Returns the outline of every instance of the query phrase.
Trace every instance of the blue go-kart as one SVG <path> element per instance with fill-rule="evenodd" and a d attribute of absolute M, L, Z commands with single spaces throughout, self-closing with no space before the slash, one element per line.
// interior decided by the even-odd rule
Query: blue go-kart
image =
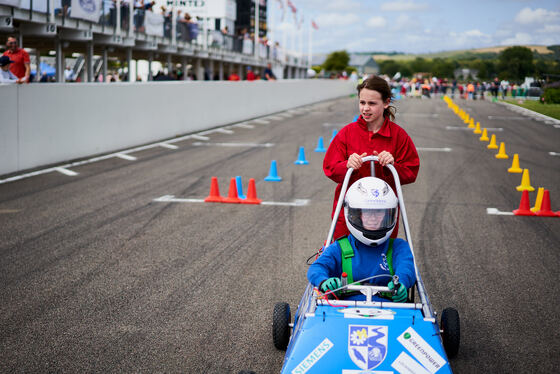
<path fill-rule="evenodd" d="M 403 303 L 373 301 L 373 294 L 392 291 L 388 288 L 355 282 L 345 286 L 348 290 L 362 292 L 366 297 L 365 301 L 337 299 L 328 299 L 309 283 L 306 288 L 292 323 L 289 304 L 283 302 L 275 304 L 273 315 L 273 341 L 277 349 L 286 350 L 282 373 L 300 374 L 305 373 L 340 373 L 344 374 L 367 373 L 452 373 L 449 360 L 458 353 L 460 338 L 460 324 L 458 312 L 452 308 L 444 309 L 439 323 L 431 306 L 415 261 L 414 262 L 417 282 L 409 291 L 409 299 Z M 414 257 L 414 252 L 399 177 L 393 165 L 386 165 L 394 177 L 402 222 L 408 243 Z M 345 177 L 326 243 L 331 243 L 336 223 L 353 169 L 349 169 Z M 372 175 L 374 175 L 374 162 L 379 161 L 375 155 L 362 158 L 364 162 L 371 162 Z M 420 302 L 414 302 L 416 292 Z"/>

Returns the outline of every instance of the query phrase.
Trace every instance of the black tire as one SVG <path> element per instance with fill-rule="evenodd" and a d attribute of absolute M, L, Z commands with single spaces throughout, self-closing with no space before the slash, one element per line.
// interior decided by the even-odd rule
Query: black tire
<path fill-rule="evenodd" d="M 273 314 L 273 339 L 274 345 L 277 349 L 282 350 L 286 350 L 287 348 L 290 336 L 290 328 L 289 324 L 291 320 L 291 314 L 289 304 L 284 302 L 280 302 L 275 304 Z"/>
<path fill-rule="evenodd" d="M 452 308 L 447 308 L 443 310 L 441 318 L 441 326 L 443 331 L 442 335 L 443 345 L 447 355 L 450 359 L 456 356 L 458 352 L 460 343 L 460 322 L 459 315 L 456 309 Z"/>

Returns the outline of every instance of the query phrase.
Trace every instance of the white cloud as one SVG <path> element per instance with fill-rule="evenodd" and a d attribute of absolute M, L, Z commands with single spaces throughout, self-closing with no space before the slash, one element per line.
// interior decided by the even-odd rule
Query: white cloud
<path fill-rule="evenodd" d="M 471 30 L 464 32 L 464 35 L 468 37 L 484 37 L 487 35 L 481 32 L 481 31 L 477 29 L 472 29 L 474 30 Z"/>
<path fill-rule="evenodd" d="M 515 17 L 515 21 L 522 24 L 547 23 L 557 21 L 560 17 L 560 12 L 551 11 L 542 8 L 538 8 L 533 10 L 531 8 L 527 7 L 521 10 Z"/>
<path fill-rule="evenodd" d="M 353 0 L 329 0 L 326 5 L 326 9 L 328 10 L 341 11 L 346 11 L 359 8 L 360 4 L 357 2 Z M 324 2 L 322 6 L 325 6 Z"/>
<path fill-rule="evenodd" d="M 365 39 L 356 40 L 347 44 L 345 48 L 350 51 L 371 51 L 376 49 L 376 38 L 363 38 Z"/>
<path fill-rule="evenodd" d="M 414 26 L 414 23 L 409 16 L 405 14 L 400 14 L 396 19 L 393 25 L 396 30 L 407 29 L 408 29 L 413 26 Z"/>
<path fill-rule="evenodd" d="M 381 4 L 380 9 L 383 11 L 409 12 L 418 11 L 422 11 L 430 9 L 427 4 L 420 3 L 416 3 L 411 1 L 391 1 L 393 2 L 388 2 Z"/>
<path fill-rule="evenodd" d="M 387 23 L 385 19 L 386 18 L 384 18 L 380 16 L 376 16 L 372 17 L 366 22 L 367 26 L 375 28 L 381 28 L 385 27 Z"/>
<path fill-rule="evenodd" d="M 321 25 L 321 27 L 344 26 L 360 23 L 360 19 L 358 15 L 351 13 L 342 14 L 340 13 L 325 13 L 319 15 L 316 19 L 317 24 Z"/>
<path fill-rule="evenodd" d="M 551 33 L 560 34 L 560 24 L 553 25 L 549 24 L 550 25 L 545 25 L 542 29 L 536 30 L 540 33 Z"/>
<path fill-rule="evenodd" d="M 501 45 L 516 45 L 531 44 L 532 42 L 532 38 L 530 34 L 521 32 L 517 32 L 514 37 L 511 37 L 506 39 L 501 42 Z"/>

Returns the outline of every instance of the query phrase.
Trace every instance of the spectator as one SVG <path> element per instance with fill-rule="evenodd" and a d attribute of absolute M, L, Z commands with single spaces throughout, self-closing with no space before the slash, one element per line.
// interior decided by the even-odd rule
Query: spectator
<path fill-rule="evenodd" d="M 0 57 L 0 84 L 13 83 L 20 83 L 22 82 L 18 82 L 18 78 L 10 71 L 10 64 L 14 61 L 11 61 L 9 57 L 4 55 L 4 56 Z"/>
<path fill-rule="evenodd" d="M 276 80 L 276 76 L 273 74 L 270 62 L 269 64 L 268 62 L 267 67 L 264 71 L 264 79 L 267 80 L 273 81 Z"/>
<path fill-rule="evenodd" d="M 135 30 L 138 32 L 142 32 L 144 31 L 144 27 L 143 27 L 145 11 L 144 8 L 144 0 L 136 0 L 134 3 L 134 18 Z"/>
<path fill-rule="evenodd" d="M 29 83 L 29 79 L 31 71 L 30 64 L 30 58 L 28 53 L 22 48 L 18 48 L 18 42 L 15 36 L 9 36 L 6 43 L 7 49 L 3 55 L 8 57 L 8 59 L 12 61 L 10 68 L 10 70 L 18 79 L 17 83 Z"/>
<path fill-rule="evenodd" d="M 64 17 L 68 16 L 68 9 L 71 5 L 71 0 L 61 0 L 61 4 L 63 8 L 63 10 L 62 14 Z"/>
<path fill-rule="evenodd" d="M 41 77 L 40 79 L 40 83 L 47 83 L 49 82 L 49 78 L 46 72 L 43 72 Z"/>
<path fill-rule="evenodd" d="M 228 78 L 229 81 L 240 81 L 240 79 L 239 75 L 236 74 L 235 71 L 232 71 Z"/>
<path fill-rule="evenodd" d="M 257 78 L 249 65 L 247 68 L 247 73 L 246 80 L 249 81 L 253 81 Z"/>
<path fill-rule="evenodd" d="M 69 66 L 67 66 L 65 71 L 64 73 L 65 81 L 67 82 L 71 82 L 73 81 L 73 77 L 74 73 L 71 67 Z"/>

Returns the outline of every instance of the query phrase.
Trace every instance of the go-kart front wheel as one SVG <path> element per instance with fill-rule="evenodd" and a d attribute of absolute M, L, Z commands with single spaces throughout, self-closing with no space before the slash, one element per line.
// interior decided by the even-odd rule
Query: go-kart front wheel
<path fill-rule="evenodd" d="M 289 324 L 291 320 L 291 314 L 289 304 L 284 302 L 280 302 L 275 304 L 273 314 L 273 339 L 274 345 L 277 349 L 282 350 L 286 350 L 287 348 L 290 336 L 290 328 Z"/>
<path fill-rule="evenodd" d="M 442 335 L 443 345 L 447 355 L 450 359 L 456 356 L 458 352 L 460 343 L 460 324 L 459 315 L 456 309 L 452 308 L 447 308 L 443 310 L 441 318 L 441 326 L 443 331 Z"/>

